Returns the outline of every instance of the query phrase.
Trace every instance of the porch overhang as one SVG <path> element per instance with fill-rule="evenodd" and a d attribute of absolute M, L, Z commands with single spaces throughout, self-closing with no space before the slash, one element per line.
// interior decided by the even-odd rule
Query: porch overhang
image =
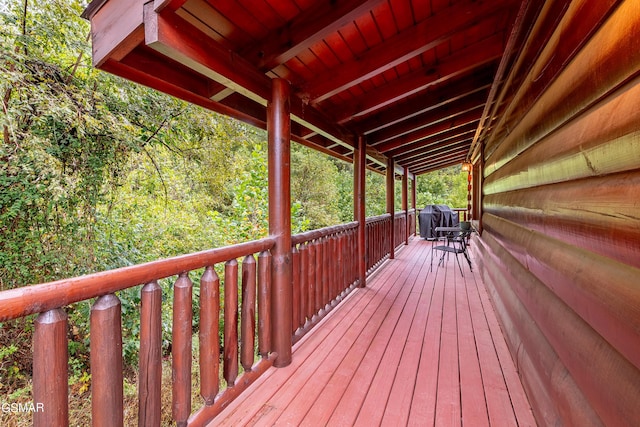
<path fill-rule="evenodd" d="M 94 64 L 99 68 L 204 107 L 262 128 L 266 128 L 266 108 L 273 78 L 286 78 L 292 85 L 291 108 L 291 140 L 351 162 L 358 137 L 365 136 L 368 168 L 381 172 L 385 169 L 388 157 L 395 157 L 398 170 L 418 174 L 459 163 L 471 156 L 471 149 L 484 134 L 483 130 L 499 112 L 489 95 L 499 82 L 499 64 L 508 62 L 516 46 L 508 43 L 521 1 L 509 0 L 443 2 L 425 1 L 388 2 L 377 0 L 359 0 L 331 3 L 316 1 L 275 1 L 231 2 L 220 0 L 157 1 L 135 0 L 94 0 L 83 15 L 91 21 Z"/>

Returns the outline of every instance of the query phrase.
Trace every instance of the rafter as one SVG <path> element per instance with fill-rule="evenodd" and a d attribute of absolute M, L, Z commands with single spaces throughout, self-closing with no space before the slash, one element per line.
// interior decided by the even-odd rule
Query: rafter
<path fill-rule="evenodd" d="M 312 100 L 312 104 L 321 102 L 336 94 L 373 77 L 429 50 L 448 40 L 451 36 L 471 26 L 494 13 L 502 4 L 494 2 L 479 3 L 474 1 L 467 1 L 462 3 L 458 3 L 411 27 L 371 49 L 361 56 L 355 57 L 349 62 L 340 64 L 338 68 L 329 70 L 319 75 L 305 87 L 304 92 Z"/>
<path fill-rule="evenodd" d="M 172 13 L 154 13 L 151 3 L 145 6 L 144 20 L 145 24 L 145 41 L 149 47 L 171 59 L 225 86 L 265 107 L 270 96 L 271 79 L 258 71 L 244 59 L 228 51 L 184 20 Z M 290 101 L 292 119 L 339 144 L 353 147 L 353 135 L 337 126 L 328 123 L 313 107 L 306 105 L 298 97 L 292 97 Z"/>
<path fill-rule="evenodd" d="M 383 129 L 397 125 L 403 121 L 442 107 L 470 96 L 477 96 L 481 98 L 486 98 L 486 90 L 490 85 L 492 75 L 494 71 L 491 66 L 481 70 L 474 70 L 473 75 L 465 75 L 463 79 L 458 79 L 446 82 L 447 84 L 440 85 L 436 88 L 398 102 L 390 108 L 362 119 L 351 126 L 358 134 L 370 135 Z"/>
<path fill-rule="evenodd" d="M 457 117 L 465 113 L 476 110 L 483 107 L 486 100 L 485 94 L 483 94 L 464 98 L 460 101 L 448 104 L 442 107 L 412 118 L 381 130 L 368 136 L 367 140 L 369 144 L 376 146 L 382 151 L 390 149 L 386 144 L 392 144 L 397 140 L 408 134 L 410 134 L 421 129 L 435 125 L 443 121 L 455 121 Z"/>
<path fill-rule="evenodd" d="M 471 141 L 477 123 L 473 123 L 459 128 L 449 130 L 422 140 L 402 148 L 395 151 L 391 151 L 388 155 L 391 155 L 399 161 L 407 161 L 412 158 L 418 157 L 426 153 L 430 150 L 437 144 L 443 144 L 437 146 L 442 146 L 463 141 L 467 139 Z"/>
<path fill-rule="evenodd" d="M 500 38 L 494 36 L 469 46 L 445 58 L 426 72 L 422 69 L 410 73 L 382 87 L 377 88 L 372 92 L 367 92 L 366 97 L 357 99 L 347 104 L 336 113 L 336 122 L 344 123 L 356 117 L 366 115 L 385 107 L 406 97 L 424 90 L 438 83 L 449 80 L 494 61 L 500 57 L 502 50 Z"/>
<path fill-rule="evenodd" d="M 385 143 L 377 147 L 382 153 L 387 153 L 393 150 L 397 151 L 406 149 L 404 147 L 410 147 L 421 144 L 426 139 L 436 137 L 444 132 L 448 132 L 471 127 L 476 128 L 482 112 L 480 108 L 457 116 L 449 120 L 443 121 L 407 134 L 393 140 Z"/>
<path fill-rule="evenodd" d="M 291 22 L 287 23 L 284 27 L 277 29 L 263 38 L 263 42 L 255 45 L 242 52 L 242 56 L 255 63 L 260 70 L 265 71 L 273 69 L 294 57 L 300 52 L 310 47 L 328 35 L 333 33 L 371 9 L 384 2 L 384 0 L 347 0 L 334 2 L 318 2 L 316 6 L 303 12 Z"/>

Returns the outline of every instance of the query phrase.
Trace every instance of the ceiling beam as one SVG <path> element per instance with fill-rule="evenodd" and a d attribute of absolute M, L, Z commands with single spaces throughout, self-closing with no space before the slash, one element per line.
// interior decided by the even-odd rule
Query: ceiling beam
<path fill-rule="evenodd" d="M 416 175 L 420 175 L 449 167 L 461 164 L 465 157 L 459 157 L 461 158 L 443 159 L 443 161 L 436 164 L 429 165 L 429 166 L 423 169 L 415 171 Z"/>
<path fill-rule="evenodd" d="M 455 129 L 426 139 L 420 142 L 420 144 L 414 144 L 413 149 L 409 152 L 403 152 L 394 157 L 399 161 L 406 162 L 410 160 L 424 155 L 433 149 L 457 143 L 462 141 L 471 140 L 475 131 L 475 126 L 466 126 L 460 129 Z"/>
<path fill-rule="evenodd" d="M 421 147 L 424 143 L 425 139 L 439 137 L 444 133 L 457 131 L 464 129 L 476 128 L 482 113 L 482 109 L 476 109 L 456 116 L 449 120 L 442 121 L 430 126 L 425 127 L 409 133 L 376 147 L 384 154 L 391 152 L 395 154 L 402 153 L 415 147 Z"/>
<path fill-rule="evenodd" d="M 292 21 L 282 27 L 275 30 L 263 38 L 263 42 L 257 44 L 242 52 L 242 56 L 256 64 L 258 69 L 265 71 L 271 70 L 293 58 L 302 51 L 309 48 L 323 39 L 386 1 L 384 0 L 346 0 L 342 1 L 319 2 L 313 7 L 304 11 Z"/>
<path fill-rule="evenodd" d="M 416 25 L 412 26 L 361 55 L 354 57 L 351 61 L 342 64 L 315 77 L 303 90 L 306 96 L 310 97 L 312 105 L 321 102 L 336 94 L 397 66 L 431 49 L 448 40 L 451 36 L 472 26 L 495 13 L 504 4 L 495 1 L 487 2 L 465 1 L 443 10 Z"/>
<path fill-rule="evenodd" d="M 409 73 L 386 85 L 379 87 L 374 90 L 366 92 L 366 97 L 358 98 L 348 103 L 333 115 L 338 123 L 345 123 L 357 117 L 366 115 L 383 108 L 406 97 L 422 91 L 438 83 L 452 79 L 500 58 L 502 51 L 502 37 L 492 36 L 444 58 L 426 71 L 422 69 Z"/>
<path fill-rule="evenodd" d="M 439 149 L 431 151 L 428 155 L 421 157 L 412 161 L 403 162 L 402 165 L 415 169 L 419 169 L 423 165 L 432 163 L 438 160 L 444 156 L 449 156 L 455 154 L 467 154 L 470 144 L 470 140 L 467 139 L 454 145 L 447 145 L 439 148 Z"/>
<path fill-rule="evenodd" d="M 271 79 L 257 70 L 242 58 L 226 49 L 184 20 L 171 12 L 158 14 L 153 11 L 153 4 L 149 3 L 145 7 L 144 13 L 145 33 L 145 41 L 150 48 L 183 65 L 235 91 L 265 107 L 271 95 Z M 343 128 L 330 123 L 314 108 L 306 104 L 294 95 L 290 100 L 292 120 L 341 145 L 354 147 L 354 136 Z"/>
<path fill-rule="evenodd" d="M 395 125 L 419 115 L 435 109 L 440 108 L 474 94 L 480 98 L 486 98 L 487 89 L 490 85 L 495 70 L 491 66 L 481 70 L 474 70 L 473 75 L 467 75 L 462 79 L 458 79 L 438 85 L 433 89 L 398 102 L 390 108 L 357 121 L 351 126 L 358 134 L 369 135 L 381 130 Z"/>
<path fill-rule="evenodd" d="M 424 128 L 432 126 L 443 121 L 449 121 L 465 113 L 476 110 L 483 107 L 486 101 L 484 94 L 480 94 L 483 96 L 476 96 L 465 98 L 458 102 L 447 104 L 444 107 L 436 109 L 389 127 L 385 128 L 378 132 L 369 135 L 367 138 L 368 143 L 382 151 L 390 149 L 387 145 L 406 135 Z"/>

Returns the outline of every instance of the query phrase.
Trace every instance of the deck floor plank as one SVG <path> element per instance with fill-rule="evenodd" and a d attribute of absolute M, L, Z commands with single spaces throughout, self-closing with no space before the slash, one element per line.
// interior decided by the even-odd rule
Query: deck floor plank
<path fill-rule="evenodd" d="M 369 279 L 365 289 L 357 289 L 337 307 L 295 346 L 292 364 L 285 368 L 271 369 L 219 415 L 210 426 L 282 426 L 425 425 L 449 426 L 470 425 L 536 425 L 482 281 L 466 268 L 462 277 L 453 256 L 438 267 L 436 261 L 430 271 L 431 243 L 414 239 Z"/>
<path fill-rule="evenodd" d="M 460 354 L 460 383 L 462 411 L 462 417 L 468 425 L 480 427 L 489 425 L 489 419 L 484 392 L 477 392 L 483 389 L 483 383 L 471 312 L 471 306 L 469 302 L 469 293 L 476 290 L 474 284 L 469 283 L 470 279 L 466 276 L 460 285 L 456 280 L 456 286 L 462 286 L 458 293 L 457 315 L 458 325 L 458 339 Z"/>

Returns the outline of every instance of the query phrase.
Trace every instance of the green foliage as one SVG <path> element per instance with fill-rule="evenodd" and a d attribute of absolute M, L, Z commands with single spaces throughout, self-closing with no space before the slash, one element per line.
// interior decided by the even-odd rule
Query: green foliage
<path fill-rule="evenodd" d="M 267 139 L 264 132 L 94 69 L 90 63 L 89 24 L 79 17 L 84 4 L 77 0 L 51 0 L 39 3 L 11 0 L 0 3 L 0 97 L 2 101 L 0 155 L 0 290 L 134 264 L 265 237 L 268 233 Z M 291 150 L 292 232 L 297 233 L 353 220 L 353 166 L 294 143 Z M 26 392 L 16 382 L 28 383 L 32 322 L 31 317 L 3 325 L 0 331 L 0 391 Z M 89 390 L 89 314 L 92 300 L 66 307 L 69 318 L 69 360 L 72 387 L 81 394 Z M 466 206 L 466 175 L 452 169 L 418 178 L 418 207 L 431 203 L 444 203 L 457 207 Z M 122 309 L 123 355 L 128 367 L 136 364 L 139 342 L 140 287 L 119 291 Z M 367 170 L 366 216 L 375 216 L 386 212 L 385 176 Z M 164 353 L 170 348 L 174 277 L 160 281 L 163 293 L 162 330 Z M 194 288 L 194 332 L 198 323 L 199 272 L 191 272 Z M 400 184 L 396 183 L 396 210 L 400 210 Z"/>
<path fill-rule="evenodd" d="M 460 166 L 453 166 L 448 168 L 417 176 L 416 195 L 417 208 L 422 208 L 427 205 L 436 204 L 444 204 L 454 208 L 463 208 L 467 207 L 467 173 L 460 170 Z"/>

